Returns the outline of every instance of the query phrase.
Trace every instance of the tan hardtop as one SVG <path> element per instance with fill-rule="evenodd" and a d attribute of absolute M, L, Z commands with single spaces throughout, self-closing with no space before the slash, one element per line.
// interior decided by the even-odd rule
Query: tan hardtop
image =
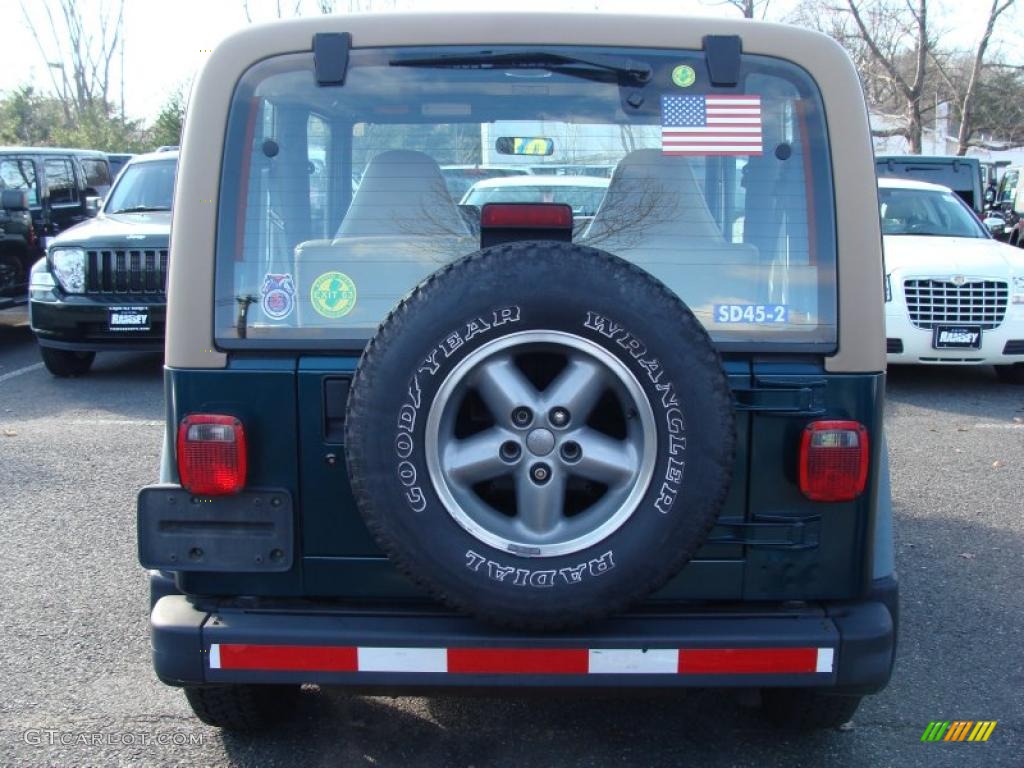
<path fill-rule="evenodd" d="M 376 15 L 343 15 L 292 20 L 249 27 L 227 38 L 216 47 L 193 85 L 180 155 L 173 213 L 168 302 L 166 365 L 181 368 L 221 368 L 227 357 L 214 346 L 214 254 L 222 147 L 234 87 L 244 72 L 258 61 L 282 54 L 311 52 L 314 33 L 350 32 L 353 48 L 434 45 L 579 45 L 700 50 L 706 35 L 740 35 L 744 52 L 788 60 L 807 70 L 821 89 L 832 155 L 838 250 L 838 353 L 825 360 L 829 372 L 873 372 L 885 369 L 881 246 L 875 174 L 867 114 L 857 73 L 844 50 L 830 38 L 801 28 L 752 21 L 665 16 L 592 14 L 486 13 L 395 13 Z"/>

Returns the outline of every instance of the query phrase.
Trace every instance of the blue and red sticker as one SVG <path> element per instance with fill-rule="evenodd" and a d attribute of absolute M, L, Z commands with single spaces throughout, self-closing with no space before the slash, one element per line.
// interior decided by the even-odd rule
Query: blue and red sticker
<path fill-rule="evenodd" d="M 292 275 L 288 273 L 284 274 L 278 274 L 266 273 L 261 292 L 261 307 L 265 315 L 272 320 L 283 320 L 290 316 L 294 310 L 296 289 Z"/>

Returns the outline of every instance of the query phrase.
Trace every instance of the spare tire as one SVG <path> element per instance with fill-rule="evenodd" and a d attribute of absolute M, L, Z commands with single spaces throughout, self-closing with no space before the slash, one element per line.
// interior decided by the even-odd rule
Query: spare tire
<path fill-rule="evenodd" d="M 595 619 L 620 610 L 658 589 L 691 559 L 715 521 L 731 482 L 735 437 L 730 390 L 718 356 L 705 330 L 681 300 L 645 271 L 606 252 L 567 243 L 528 241 L 492 246 L 446 266 L 425 281 L 386 319 L 362 356 L 351 387 L 346 424 L 347 463 L 359 510 L 380 546 L 406 574 L 448 604 L 496 624 L 525 629 L 554 629 Z"/>

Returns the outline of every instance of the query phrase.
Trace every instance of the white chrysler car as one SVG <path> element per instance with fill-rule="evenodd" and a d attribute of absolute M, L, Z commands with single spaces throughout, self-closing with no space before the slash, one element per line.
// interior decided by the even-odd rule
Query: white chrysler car
<path fill-rule="evenodd" d="M 1001 380 L 1024 385 L 1024 252 L 993 239 L 967 205 L 947 187 L 922 182 L 884 178 L 878 180 L 886 272 L 885 278 L 887 354 L 889 364 L 993 364 Z"/>

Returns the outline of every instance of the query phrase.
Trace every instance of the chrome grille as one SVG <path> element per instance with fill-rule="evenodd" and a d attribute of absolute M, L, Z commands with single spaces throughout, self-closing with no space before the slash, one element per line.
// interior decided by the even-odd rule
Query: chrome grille
<path fill-rule="evenodd" d="M 166 249 L 142 249 L 136 250 L 108 249 L 87 250 L 86 281 L 86 292 L 108 294 L 161 294 L 165 292 L 166 286 L 168 253 Z"/>
<path fill-rule="evenodd" d="M 1002 323 L 1006 313 L 1008 300 L 1008 283 L 1004 281 L 984 280 L 970 281 L 958 286 L 950 281 L 927 279 L 906 279 L 904 283 L 904 292 L 911 322 L 915 326 L 922 329 L 933 329 L 937 324 L 957 323 L 979 325 L 984 330 L 994 330 Z"/>

